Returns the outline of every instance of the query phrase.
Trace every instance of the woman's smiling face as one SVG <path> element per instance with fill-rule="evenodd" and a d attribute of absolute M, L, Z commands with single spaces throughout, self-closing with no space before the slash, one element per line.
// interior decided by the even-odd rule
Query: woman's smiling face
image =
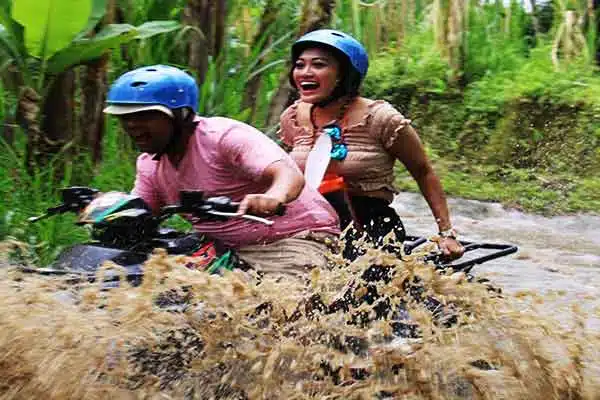
<path fill-rule="evenodd" d="M 317 103 L 326 99 L 330 96 L 336 87 L 339 81 L 340 66 L 336 58 L 329 52 L 320 48 L 308 48 L 302 52 L 295 62 L 292 75 L 294 83 L 299 91 L 301 100 L 308 103 Z"/>

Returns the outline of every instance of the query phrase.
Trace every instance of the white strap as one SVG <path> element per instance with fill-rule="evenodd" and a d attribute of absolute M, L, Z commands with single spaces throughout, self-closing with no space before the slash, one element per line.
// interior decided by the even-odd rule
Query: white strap
<path fill-rule="evenodd" d="M 331 159 L 332 141 L 329 135 L 323 132 L 317 139 L 311 151 L 310 151 L 306 161 L 305 172 L 304 177 L 305 175 L 306 184 L 313 189 L 318 189 L 322 181 Z"/>

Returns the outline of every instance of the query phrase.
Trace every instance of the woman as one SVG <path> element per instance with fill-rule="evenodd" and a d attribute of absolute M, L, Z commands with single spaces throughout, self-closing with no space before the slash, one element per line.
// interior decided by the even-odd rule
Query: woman
<path fill-rule="evenodd" d="M 366 232 L 373 241 L 380 244 L 383 236 L 393 230 L 400 241 L 406 236 L 401 221 L 390 205 L 396 191 L 393 185 L 393 165 L 396 160 L 401 161 L 417 182 L 436 220 L 440 239 L 438 245 L 447 258 L 459 258 L 464 251 L 451 224 L 446 201 L 440 182 L 433 169 L 417 133 L 406 119 L 387 102 L 370 100 L 359 95 L 359 87 L 367 72 L 368 57 L 362 45 L 349 35 L 335 30 L 317 30 L 304 35 L 292 47 L 292 68 L 290 72 L 290 84 L 299 91 L 300 99 L 282 114 L 280 133 L 282 144 L 291 150 L 291 156 L 304 172 L 309 184 L 315 185 L 337 210 L 344 230 L 351 221 L 358 230 Z"/>

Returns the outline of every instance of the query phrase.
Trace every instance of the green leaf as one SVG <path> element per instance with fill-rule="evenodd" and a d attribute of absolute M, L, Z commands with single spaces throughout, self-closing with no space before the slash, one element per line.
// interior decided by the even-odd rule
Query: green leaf
<path fill-rule="evenodd" d="M 137 37 L 138 33 L 137 29 L 133 26 L 128 24 L 112 24 L 107 26 L 94 37 L 77 40 L 72 42 L 72 45 L 56 53 L 48 62 L 48 73 L 59 73 L 74 65 L 79 64 L 83 62 L 101 57 L 107 51 L 131 40 Z"/>
<path fill-rule="evenodd" d="M 10 0 L 0 0 L 0 9 L 1 9 L 9 15 L 10 15 L 11 5 L 12 5 Z"/>
<path fill-rule="evenodd" d="M 176 21 L 166 20 L 168 21 L 152 21 L 144 23 L 136 28 L 138 32 L 137 39 L 145 39 L 159 34 L 171 32 L 177 30 L 181 28 L 181 24 Z"/>
<path fill-rule="evenodd" d="M 20 25 L 10 17 L 10 8 L 4 4 L 0 4 L 0 34 L 2 37 L 0 41 L 3 42 L 3 46 L 8 53 L 14 58 L 25 59 L 27 53 L 23 45 L 23 27 Z"/>
<path fill-rule="evenodd" d="M 85 37 L 90 31 L 92 31 L 104 16 L 106 14 L 107 6 L 107 0 L 92 0 L 92 10 L 86 25 L 81 32 L 77 35 L 75 39 L 81 39 Z"/>
<path fill-rule="evenodd" d="M 67 47 L 79 32 L 87 25 L 92 9 L 92 0 L 13 0 L 12 17 L 25 28 L 25 45 L 31 55 L 44 59 L 48 59 L 56 52 Z"/>
<path fill-rule="evenodd" d="M 12 57 L 0 46 L 0 75 L 1 77 L 3 72 L 13 61 Z"/>
<path fill-rule="evenodd" d="M 31 76 L 27 64 L 27 54 L 23 44 L 23 31 L 22 27 L 8 16 L 7 9 L 2 5 L 0 8 L 0 62 L 2 70 L 12 64 L 16 65 L 20 74 L 25 83 L 31 85 Z"/>

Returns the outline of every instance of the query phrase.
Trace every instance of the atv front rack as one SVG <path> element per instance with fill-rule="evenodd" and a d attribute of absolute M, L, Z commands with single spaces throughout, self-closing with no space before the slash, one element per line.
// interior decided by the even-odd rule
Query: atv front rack
<path fill-rule="evenodd" d="M 424 257 L 424 261 L 430 261 L 434 263 L 438 269 L 445 270 L 451 270 L 455 272 L 462 272 L 469 273 L 474 266 L 517 252 L 518 247 L 514 245 L 508 244 L 482 243 L 477 243 L 466 241 L 459 241 L 464 248 L 465 252 L 463 256 L 469 259 L 458 262 L 446 262 L 439 253 L 431 254 Z M 403 246 L 405 254 L 409 255 L 417 248 L 428 241 L 425 237 L 407 236 Z M 476 249 L 486 253 L 472 258 L 468 258 Z"/>

